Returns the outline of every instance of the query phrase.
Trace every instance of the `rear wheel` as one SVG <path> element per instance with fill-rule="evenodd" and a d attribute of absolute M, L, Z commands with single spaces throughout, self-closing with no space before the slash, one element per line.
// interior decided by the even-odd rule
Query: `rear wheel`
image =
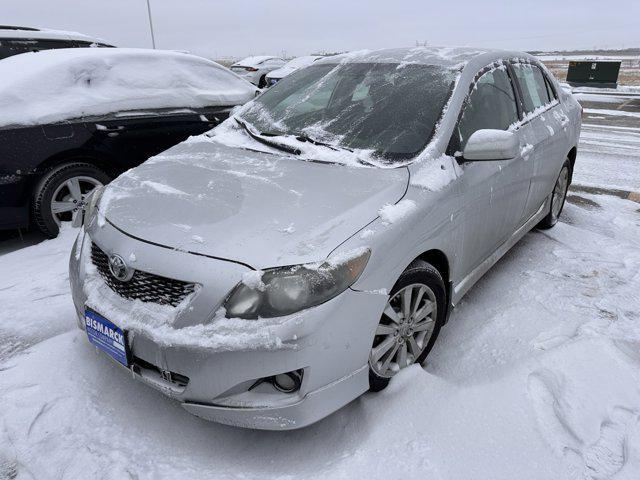
<path fill-rule="evenodd" d="M 416 260 L 405 270 L 393 288 L 376 330 L 369 360 L 369 376 L 370 390 L 379 391 L 386 387 L 393 376 L 403 368 L 413 364 L 424 362 L 435 342 L 445 317 L 446 307 L 446 298 L 444 281 L 438 270 L 427 262 Z"/>
<path fill-rule="evenodd" d="M 567 192 L 569 184 L 570 168 L 568 159 L 563 166 L 560 172 L 552 193 L 549 210 L 548 214 L 538 223 L 538 228 L 547 229 L 551 228 L 557 223 L 565 202 Z"/>
<path fill-rule="evenodd" d="M 45 174 L 40 180 L 34 191 L 32 206 L 33 217 L 38 229 L 51 238 L 57 236 L 62 221 L 73 221 L 78 213 L 82 208 L 86 197 L 96 188 L 109 182 L 110 178 L 106 173 L 95 166 L 84 162 L 73 162 L 58 166 Z"/>

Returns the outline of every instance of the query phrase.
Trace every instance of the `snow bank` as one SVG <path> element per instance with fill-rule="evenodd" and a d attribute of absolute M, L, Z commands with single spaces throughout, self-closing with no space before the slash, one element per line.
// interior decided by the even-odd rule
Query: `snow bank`
<path fill-rule="evenodd" d="M 640 118 L 640 112 L 625 111 L 619 110 L 604 109 L 590 108 L 585 108 L 584 113 L 590 114 L 610 116 L 623 116 L 627 117 Z"/>
<path fill-rule="evenodd" d="M 166 51 L 118 48 L 75 48 L 44 51 L 13 56 L 0 62 L 0 126 L 43 124 L 90 116 L 98 116 L 121 111 L 173 108 L 199 108 L 211 106 L 230 106 L 245 103 L 254 97 L 255 87 L 216 63 L 196 56 Z"/>

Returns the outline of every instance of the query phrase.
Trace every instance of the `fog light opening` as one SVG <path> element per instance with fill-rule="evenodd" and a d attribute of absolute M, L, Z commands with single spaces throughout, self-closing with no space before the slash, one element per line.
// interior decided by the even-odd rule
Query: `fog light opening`
<path fill-rule="evenodd" d="M 301 369 L 299 370 L 293 371 L 277 375 L 271 377 L 271 382 L 275 389 L 283 393 L 292 393 L 300 389 L 302 380 L 303 370 Z"/>

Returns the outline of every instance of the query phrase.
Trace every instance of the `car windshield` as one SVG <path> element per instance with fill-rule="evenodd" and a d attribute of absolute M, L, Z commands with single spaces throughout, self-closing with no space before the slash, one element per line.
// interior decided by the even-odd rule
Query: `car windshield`
<path fill-rule="evenodd" d="M 391 161 L 413 158 L 429 143 L 454 83 L 458 72 L 441 66 L 412 64 L 376 63 L 343 63 L 339 64 L 315 64 L 284 78 L 239 112 L 238 117 L 256 132 L 269 136 L 282 135 L 347 149 L 370 151 L 372 155 Z"/>

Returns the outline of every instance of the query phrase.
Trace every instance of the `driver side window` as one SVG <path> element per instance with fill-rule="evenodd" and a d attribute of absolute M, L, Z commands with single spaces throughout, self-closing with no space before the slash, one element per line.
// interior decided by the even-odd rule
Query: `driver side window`
<path fill-rule="evenodd" d="M 458 126 L 460 145 L 460 149 L 464 149 L 467 141 L 474 132 L 481 129 L 491 129 L 506 130 L 519 120 L 513 86 L 505 67 L 499 67 L 483 74 L 476 82 L 467 100 L 466 105 Z"/>

